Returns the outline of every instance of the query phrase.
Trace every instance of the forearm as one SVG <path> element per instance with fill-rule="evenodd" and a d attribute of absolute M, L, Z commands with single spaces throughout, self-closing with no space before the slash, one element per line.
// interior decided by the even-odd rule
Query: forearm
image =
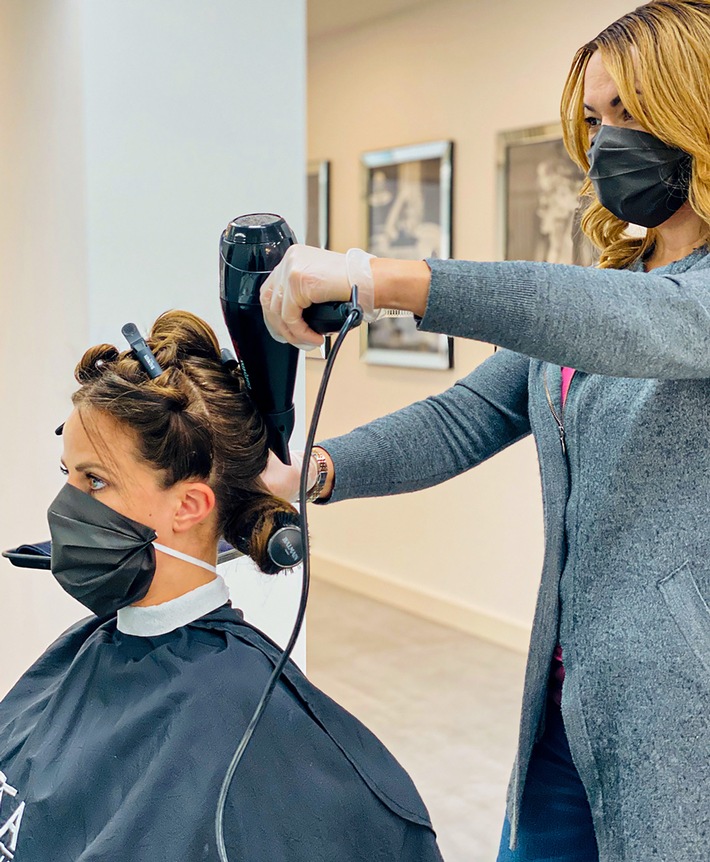
<path fill-rule="evenodd" d="M 529 364 L 527 358 L 500 350 L 465 378 L 446 391 L 356 429 L 349 434 L 323 441 L 319 445 L 329 456 L 329 480 L 319 499 L 324 502 L 360 497 L 382 496 L 416 491 L 442 482 L 467 470 L 529 433 L 529 421 L 527 413 L 527 379 Z"/>
<path fill-rule="evenodd" d="M 431 271 L 425 260 L 412 261 L 382 258 L 372 258 L 371 264 L 374 286 L 374 302 L 376 308 L 410 311 L 421 317 L 424 313 L 427 304 L 431 275 Z"/>
<path fill-rule="evenodd" d="M 524 262 L 481 263 L 431 260 L 432 278 L 421 329 L 488 341 L 538 359 L 592 373 L 623 377 L 674 378 L 710 377 L 710 269 L 664 276 L 643 273 Z"/>
<path fill-rule="evenodd" d="M 520 261 L 491 263 L 443 260 L 415 261 L 372 259 L 377 307 L 408 310 L 422 318 L 421 329 L 494 343 L 533 358 L 609 376 L 663 378 L 710 377 L 708 337 L 710 330 L 710 267 L 687 273 L 662 275 Z"/>

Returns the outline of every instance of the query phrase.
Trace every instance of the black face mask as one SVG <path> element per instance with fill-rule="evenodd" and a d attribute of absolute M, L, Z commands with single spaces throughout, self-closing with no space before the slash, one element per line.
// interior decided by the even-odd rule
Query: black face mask
<path fill-rule="evenodd" d="M 587 155 L 590 162 L 589 176 L 601 204 L 621 220 L 654 229 L 673 215 L 688 198 L 692 158 L 682 150 L 667 145 L 653 135 L 642 131 L 603 125 L 593 140 Z"/>
<path fill-rule="evenodd" d="M 51 566 L 53 574 L 64 590 L 99 616 L 107 616 L 145 597 L 154 578 L 156 567 L 155 550 L 216 574 L 216 566 L 154 541 L 158 536 L 153 529 L 121 514 L 69 484 L 65 484 L 49 508 L 48 519 L 51 536 Z"/>
<path fill-rule="evenodd" d="M 126 517 L 69 484 L 65 484 L 49 508 L 48 519 L 52 542 L 51 568 L 54 576 L 64 590 L 99 616 L 111 615 L 118 610 L 143 598 L 147 593 L 155 573 L 155 554 L 153 542 L 158 536 L 153 529 Z"/>

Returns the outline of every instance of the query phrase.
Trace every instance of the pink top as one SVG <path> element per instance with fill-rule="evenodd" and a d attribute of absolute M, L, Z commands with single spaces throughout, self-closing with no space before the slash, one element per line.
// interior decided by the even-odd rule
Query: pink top
<path fill-rule="evenodd" d="M 562 687 L 565 675 L 565 671 L 562 656 L 562 646 L 558 643 L 555 649 L 551 665 L 549 684 L 550 696 L 557 705 L 561 705 Z M 563 366 L 561 376 L 561 388 L 562 406 L 564 406 L 575 369 Z"/>
<path fill-rule="evenodd" d="M 562 380 L 561 388 L 562 402 L 563 407 L 566 400 L 570 384 L 575 371 L 575 369 L 563 367 L 561 372 Z"/>

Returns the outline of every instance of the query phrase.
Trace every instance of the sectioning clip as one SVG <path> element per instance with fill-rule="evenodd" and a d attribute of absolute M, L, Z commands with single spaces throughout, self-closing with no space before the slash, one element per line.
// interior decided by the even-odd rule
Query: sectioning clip
<path fill-rule="evenodd" d="M 122 333 L 128 342 L 135 355 L 147 372 L 150 378 L 154 379 L 164 372 L 144 339 L 140 334 L 135 324 L 131 323 L 127 323 L 122 328 Z"/>
<path fill-rule="evenodd" d="M 230 372 L 231 372 L 239 367 L 239 363 L 234 355 L 229 349 L 223 348 L 220 353 L 222 365 Z"/>

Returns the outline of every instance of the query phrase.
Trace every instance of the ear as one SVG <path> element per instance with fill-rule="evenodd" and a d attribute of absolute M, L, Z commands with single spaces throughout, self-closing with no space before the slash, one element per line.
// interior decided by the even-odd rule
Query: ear
<path fill-rule="evenodd" d="M 172 526 L 174 532 L 179 533 L 186 532 L 197 525 L 206 521 L 215 509 L 216 503 L 215 494 L 208 484 L 200 482 L 185 482 L 181 484 L 176 502 L 176 508 Z"/>

